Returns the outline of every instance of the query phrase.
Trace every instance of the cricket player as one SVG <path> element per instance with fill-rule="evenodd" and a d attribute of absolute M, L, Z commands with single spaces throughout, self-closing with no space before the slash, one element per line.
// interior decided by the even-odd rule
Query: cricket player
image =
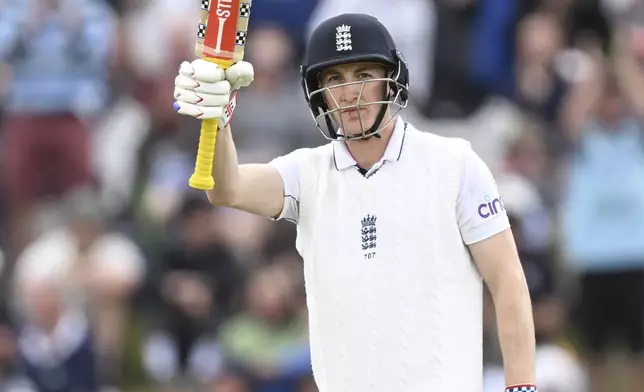
<path fill-rule="evenodd" d="M 483 281 L 487 284 L 495 304 L 507 391 L 537 391 L 534 364 L 535 341 L 530 297 L 504 208 L 490 171 L 466 141 L 439 137 L 416 129 L 398 114 L 407 105 L 409 77 L 405 61 L 388 32 L 376 18 L 360 14 L 344 14 L 324 21 L 312 34 L 301 71 L 304 94 L 319 128 L 330 142 L 317 148 L 300 149 L 265 164 L 238 165 L 231 127 L 223 122 L 218 137 L 213 175 L 216 185 L 207 195 L 213 205 L 226 206 L 267 217 L 294 221 L 298 227 L 296 247 L 303 258 L 309 316 L 313 374 L 321 392 L 482 392 L 482 323 Z M 202 119 L 222 119 L 231 90 L 249 85 L 253 79 L 252 65 L 243 61 L 224 71 L 213 64 L 198 60 L 183 63 L 176 79 L 175 108 L 178 113 Z"/>

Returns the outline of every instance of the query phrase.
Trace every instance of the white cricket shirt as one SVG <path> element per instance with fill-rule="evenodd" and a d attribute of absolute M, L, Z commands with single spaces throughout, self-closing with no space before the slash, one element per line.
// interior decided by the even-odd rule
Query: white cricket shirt
<path fill-rule="evenodd" d="M 285 207 L 278 219 L 290 219 L 299 225 L 296 246 L 303 258 L 309 316 L 313 374 L 321 392 L 373 392 L 482 391 L 482 282 L 465 245 L 481 241 L 510 227 L 490 170 L 464 140 L 445 138 L 421 132 L 398 117 L 393 135 L 382 160 L 363 177 L 343 142 L 333 142 L 317 148 L 296 150 L 271 162 L 282 175 L 285 186 Z"/>

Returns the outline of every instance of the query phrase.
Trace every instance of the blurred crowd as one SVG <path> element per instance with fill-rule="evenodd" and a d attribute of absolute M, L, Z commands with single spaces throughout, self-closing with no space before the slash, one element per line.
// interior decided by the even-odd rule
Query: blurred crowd
<path fill-rule="evenodd" d="M 200 122 L 173 113 L 173 84 L 179 62 L 193 59 L 200 1 L 152 0 L 0 0 L 0 391 L 106 391 L 316 392 L 311 376 L 301 259 L 294 249 L 295 225 L 210 206 L 204 194 L 187 187 L 195 159 Z M 512 223 L 533 300 L 537 337 L 537 380 L 541 392 L 641 392 L 644 384 L 644 117 L 644 1 L 633 0 L 254 0 L 245 59 L 255 65 L 256 81 L 243 91 L 232 123 L 241 163 L 266 161 L 300 147 L 312 147 L 325 143 L 308 111 L 301 88 L 298 69 L 308 35 L 321 20 L 343 12 L 366 12 L 379 18 L 391 32 L 407 60 L 411 75 L 411 101 L 403 117 L 423 131 L 469 140 L 494 173 Z M 485 314 L 485 392 L 501 391 L 504 385 L 493 305 L 488 298 Z"/>

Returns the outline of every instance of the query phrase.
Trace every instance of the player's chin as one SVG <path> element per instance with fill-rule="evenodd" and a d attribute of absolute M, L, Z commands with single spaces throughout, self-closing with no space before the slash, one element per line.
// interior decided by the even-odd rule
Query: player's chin
<path fill-rule="evenodd" d="M 365 136 L 363 136 L 363 131 L 365 135 L 368 132 L 369 128 L 364 127 L 364 131 L 361 127 L 357 127 L 353 129 L 348 129 L 348 131 L 346 134 L 350 140 L 358 142 L 365 141 L 369 139 Z"/>

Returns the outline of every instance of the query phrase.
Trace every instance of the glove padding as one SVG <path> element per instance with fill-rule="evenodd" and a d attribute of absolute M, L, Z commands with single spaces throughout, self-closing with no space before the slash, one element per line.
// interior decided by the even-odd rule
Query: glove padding
<path fill-rule="evenodd" d="M 231 91 L 247 86 L 254 80 L 254 71 L 252 65 L 247 62 L 239 62 L 224 71 L 216 64 L 201 59 L 197 59 L 191 63 L 186 61 L 181 64 L 178 75 L 175 79 L 174 95 L 175 101 L 174 108 L 180 114 L 200 119 L 221 119 L 231 115 L 226 116 L 225 110 L 231 99 Z"/>

